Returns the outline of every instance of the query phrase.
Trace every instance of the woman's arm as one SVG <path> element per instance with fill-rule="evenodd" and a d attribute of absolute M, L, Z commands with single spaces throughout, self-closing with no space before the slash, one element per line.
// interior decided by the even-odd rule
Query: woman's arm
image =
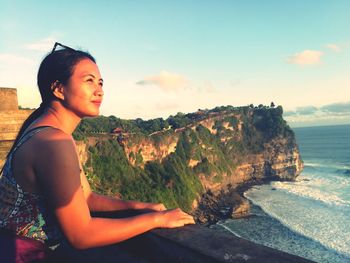
<path fill-rule="evenodd" d="M 115 197 L 111 197 L 91 192 L 87 200 L 90 211 L 98 212 L 101 211 L 109 211 L 126 210 L 131 209 L 135 210 L 142 209 L 148 209 L 156 211 L 162 211 L 166 210 L 165 206 L 163 204 L 159 203 L 148 203 L 137 201 L 129 201 L 121 200 Z"/>
<path fill-rule="evenodd" d="M 177 227 L 194 222 L 192 217 L 178 209 L 150 213 L 122 219 L 92 218 L 90 214 L 89 206 L 83 191 L 80 176 L 80 171 L 78 158 L 71 137 L 57 130 L 50 130 L 45 138 L 38 139 L 35 147 L 36 157 L 34 165 L 34 169 L 41 188 L 44 194 L 53 210 L 64 233 L 67 238 L 73 246 L 80 249 L 106 245 L 119 242 L 158 227 Z"/>

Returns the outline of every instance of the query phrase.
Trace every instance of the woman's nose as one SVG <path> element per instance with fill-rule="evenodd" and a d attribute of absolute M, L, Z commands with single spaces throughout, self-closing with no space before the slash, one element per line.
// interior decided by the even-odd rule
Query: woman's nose
<path fill-rule="evenodd" d="M 104 94 L 104 92 L 102 86 L 98 85 L 98 86 L 95 91 L 95 95 L 102 97 Z"/>

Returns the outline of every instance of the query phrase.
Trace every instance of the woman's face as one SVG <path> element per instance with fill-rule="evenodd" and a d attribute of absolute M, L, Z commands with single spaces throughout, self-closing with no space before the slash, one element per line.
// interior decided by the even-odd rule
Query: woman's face
<path fill-rule="evenodd" d="M 64 85 L 63 94 L 64 94 L 63 105 L 68 109 L 74 113 L 81 118 L 86 117 L 91 117 L 99 115 L 99 109 L 102 102 L 103 96 L 103 81 L 97 65 L 89 59 L 83 59 L 76 64 L 73 70 L 73 73 L 68 82 L 67 85 Z"/>

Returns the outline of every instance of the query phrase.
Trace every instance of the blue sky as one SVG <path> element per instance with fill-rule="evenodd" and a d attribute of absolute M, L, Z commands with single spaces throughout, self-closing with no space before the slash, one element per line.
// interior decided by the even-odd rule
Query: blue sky
<path fill-rule="evenodd" d="M 102 115 L 113 115 L 123 118 L 165 118 L 178 112 L 192 112 L 201 109 L 224 105 L 242 106 L 253 103 L 269 105 L 271 101 L 284 107 L 285 117 L 291 126 L 329 125 L 350 123 L 350 1 L 311 0 L 277 1 L 270 0 L 192 1 L 135 1 L 37 1 L 12 1 L 0 0 L 0 86 L 17 88 L 20 106 L 37 107 L 41 101 L 36 86 L 36 75 L 39 63 L 52 47 L 55 41 L 91 52 L 96 58 L 105 82 L 105 97 L 102 109 Z"/>

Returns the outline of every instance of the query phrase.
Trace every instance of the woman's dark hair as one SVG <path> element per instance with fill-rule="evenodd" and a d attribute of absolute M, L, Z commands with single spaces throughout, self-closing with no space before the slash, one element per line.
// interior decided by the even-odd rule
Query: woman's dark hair
<path fill-rule="evenodd" d="M 62 83 L 64 86 L 68 82 L 73 73 L 75 65 L 83 59 L 89 59 L 95 63 L 96 63 L 94 57 L 87 52 L 82 51 L 73 49 L 60 44 L 56 43 L 52 52 L 47 55 L 43 60 L 40 65 L 37 77 L 37 82 L 42 100 L 42 102 L 38 108 L 25 120 L 16 138 L 12 147 L 7 156 L 12 152 L 15 146 L 25 131 L 33 121 L 35 121 L 39 116 L 43 114 L 46 107 L 54 98 L 52 86 L 57 82 Z M 55 50 L 57 45 L 64 47 L 64 49 L 59 50 Z"/>

